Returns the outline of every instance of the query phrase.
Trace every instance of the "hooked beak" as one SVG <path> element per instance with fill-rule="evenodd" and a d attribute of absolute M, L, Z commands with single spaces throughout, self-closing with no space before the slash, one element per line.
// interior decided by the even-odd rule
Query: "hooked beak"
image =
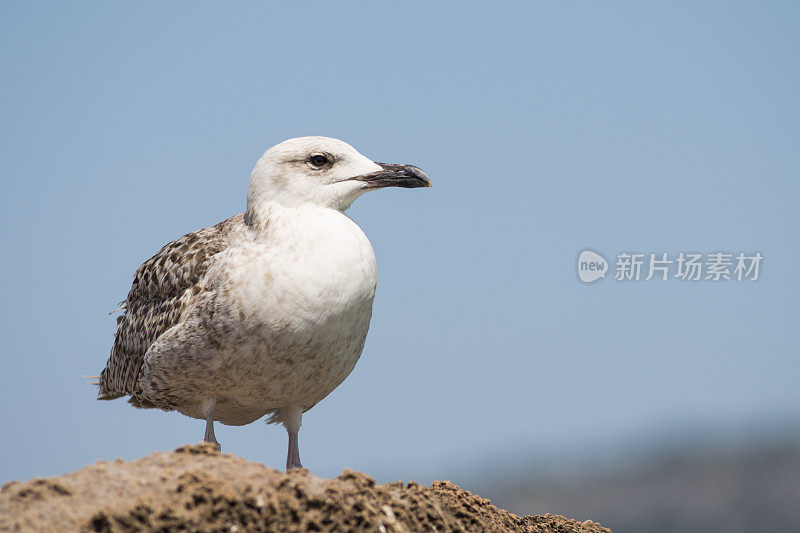
<path fill-rule="evenodd" d="M 369 188 L 398 187 L 408 188 L 427 187 L 431 187 L 431 181 L 427 174 L 418 167 L 411 165 L 379 163 L 375 163 L 381 167 L 381 170 L 352 178 L 351 179 L 367 183 Z"/>

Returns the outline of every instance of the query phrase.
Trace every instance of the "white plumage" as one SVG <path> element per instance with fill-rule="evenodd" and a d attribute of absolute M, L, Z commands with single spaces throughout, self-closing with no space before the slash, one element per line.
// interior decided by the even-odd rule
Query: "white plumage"
<path fill-rule="evenodd" d="M 300 466 L 297 436 L 303 413 L 329 394 L 350 374 L 360 356 L 368 330 L 377 277 L 373 248 L 358 225 L 343 213 L 358 196 L 371 189 L 389 186 L 414 187 L 431 186 L 426 174 L 414 166 L 373 163 L 342 141 L 319 136 L 287 140 L 265 152 L 251 175 L 246 213 L 180 238 L 166 246 L 137 270 L 106 368 L 99 378 L 99 399 L 111 399 L 130 394 L 130 402 L 139 407 L 156 407 L 207 420 L 206 440 L 214 442 L 213 421 L 242 426 L 270 413 L 270 421 L 284 423 L 289 434 L 288 468 Z"/>

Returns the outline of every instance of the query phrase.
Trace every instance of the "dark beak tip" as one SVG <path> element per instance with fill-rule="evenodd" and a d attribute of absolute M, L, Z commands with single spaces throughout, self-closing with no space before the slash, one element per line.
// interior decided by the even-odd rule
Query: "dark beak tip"
<path fill-rule="evenodd" d="M 416 166 L 412 165 L 402 165 L 403 170 L 412 178 L 414 179 L 414 186 L 419 187 L 431 187 L 431 181 L 428 175 L 423 170 Z"/>
<path fill-rule="evenodd" d="M 413 171 L 414 176 L 419 179 L 424 183 L 423 187 L 432 187 L 432 183 L 428 175 L 423 170 L 418 167 L 409 164 L 409 168 Z"/>

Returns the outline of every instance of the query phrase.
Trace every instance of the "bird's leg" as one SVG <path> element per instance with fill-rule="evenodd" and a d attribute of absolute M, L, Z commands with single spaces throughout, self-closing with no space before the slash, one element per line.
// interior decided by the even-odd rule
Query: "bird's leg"
<path fill-rule="evenodd" d="M 216 402 L 216 399 L 210 399 L 203 403 L 203 409 L 206 420 L 206 426 L 204 438 L 204 442 L 214 443 L 216 449 L 221 451 L 221 444 L 216 440 L 214 432 L 214 421 L 213 414 Z"/>
<path fill-rule="evenodd" d="M 288 433 L 288 449 L 286 467 L 287 471 L 294 468 L 303 468 L 300 460 L 298 434 L 302 421 L 302 408 L 295 406 L 291 406 L 280 409 L 280 418 Z"/>
<path fill-rule="evenodd" d="M 288 430 L 288 449 L 286 467 L 287 471 L 294 468 L 303 468 L 303 467 L 300 461 L 298 437 L 298 429 L 292 430 Z"/>

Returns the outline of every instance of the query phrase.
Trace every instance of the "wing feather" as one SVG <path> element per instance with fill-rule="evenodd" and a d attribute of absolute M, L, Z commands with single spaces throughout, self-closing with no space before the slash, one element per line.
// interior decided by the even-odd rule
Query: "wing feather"
<path fill-rule="evenodd" d="M 137 269 L 131 289 L 124 303 L 124 314 L 117 317 L 117 329 L 114 342 L 105 368 L 100 375 L 98 399 L 109 400 L 136 393 L 138 379 L 147 349 L 167 330 L 180 322 L 190 308 L 195 296 L 202 290 L 202 281 L 214 256 L 229 247 L 232 237 L 244 230 L 243 214 L 239 214 L 218 224 L 188 234 L 166 245 Z"/>

